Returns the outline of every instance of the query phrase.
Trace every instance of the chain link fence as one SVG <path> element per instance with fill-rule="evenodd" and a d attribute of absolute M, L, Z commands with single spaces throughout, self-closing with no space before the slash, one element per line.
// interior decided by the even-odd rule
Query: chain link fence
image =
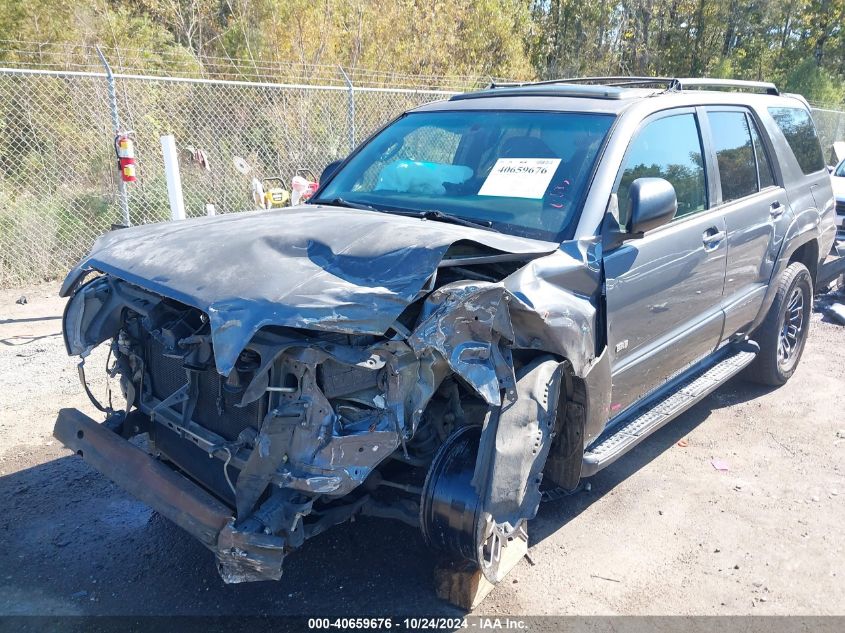
<path fill-rule="evenodd" d="M 210 204 L 217 214 L 255 209 L 251 187 L 252 178 L 280 177 L 287 187 L 298 169 L 308 169 L 318 175 L 326 164 L 346 155 L 353 145 L 406 109 L 453 94 L 447 91 L 283 84 L 125 75 L 114 75 L 121 129 L 134 131 L 139 180 L 126 186 L 131 225 L 169 220 L 170 213 L 160 136 L 174 134 L 178 148 L 186 216 L 205 215 Z M 89 250 L 95 238 L 122 221 L 107 79 L 103 73 L 0 69 L 0 287 L 10 287 L 60 277 Z M 234 157 L 240 157 L 252 168 L 247 176 L 235 169 Z"/>
<path fill-rule="evenodd" d="M 813 106 L 812 109 L 813 116 L 820 139 L 821 140 L 825 158 L 829 165 L 835 165 L 837 160 L 832 147 L 833 143 L 845 141 L 845 112 L 834 109 Z"/>
<path fill-rule="evenodd" d="M 114 76 L 116 99 L 122 130 L 134 130 L 139 181 L 127 185 L 130 224 L 168 221 L 170 212 L 160 141 L 162 135 L 173 134 L 180 152 L 181 179 L 187 216 L 204 215 L 211 204 L 217 214 L 254 209 L 250 180 L 279 176 L 287 185 L 298 169 L 305 168 L 318 174 L 326 164 L 347 154 L 353 146 L 404 110 L 451 95 L 452 91 L 350 86 L 348 82 L 320 86 L 119 74 Z M 122 221 L 107 78 L 105 73 L 0 69 L 0 289 L 62 277 L 89 249 L 95 238 Z M 828 157 L 832 142 L 845 139 L 845 113 L 822 108 L 813 110 Z M 240 157 L 252 168 L 247 176 L 236 170 L 233 158 Z"/>

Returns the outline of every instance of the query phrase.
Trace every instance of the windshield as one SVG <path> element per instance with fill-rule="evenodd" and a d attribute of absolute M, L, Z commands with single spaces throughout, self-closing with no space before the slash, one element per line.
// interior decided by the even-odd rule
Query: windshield
<path fill-rule="evenodd" d="M 315 202 L 329 203 L 338 200 L 350 204 L 363 204 L 387 211 L 437 212 L 488 225 L 497 230 L 523 236 L 558 241 L 575 218 L 594 163 L 613 118 L 608 115 L 556 112 L 445 111 L 409 113 L 387 127 L 361 149 L 328 183 Z"/>
<path fill-rule="evenodd" d="M 845 160 L 841 161 L 838 166 L 835 170 L 834 175 L 838 177 L 845 177 Z"/>

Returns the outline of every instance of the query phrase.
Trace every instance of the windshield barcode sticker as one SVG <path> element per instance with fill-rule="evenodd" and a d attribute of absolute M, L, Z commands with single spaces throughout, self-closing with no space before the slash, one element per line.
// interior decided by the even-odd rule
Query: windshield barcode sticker
<path fill-rule="evenodd" d="M 490 196 L 514 197 L 538 199 L 542 198 L 561 160 L 557 159 L 537 158 L 499 158 L 480 189 L 477 195 Z"/>

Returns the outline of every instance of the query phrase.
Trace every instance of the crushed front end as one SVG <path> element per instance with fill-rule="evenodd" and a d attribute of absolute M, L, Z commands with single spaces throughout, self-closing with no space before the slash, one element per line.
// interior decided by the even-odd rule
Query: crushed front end
<path fill-rule="evenodd" d="M 283 328 L 264 329 L 239 353 L 232 372 L 224 377 L 216 371 L 208 321 L 201 311 L 158 296 L 106 275 L 82 287 L 72 300 L 66 316 L 68 343 L 74 351 L 105 335 L 112 337 L 111 352 L 131 416 L 132 429 L 122 423 L 124 435 L 147 433 L 152 454 L 181 471 L 235 510 L 232 523 L 222 532 L 215 546 L 222 576 L 229 582 L 280 577 L 283 553 L 327 527 L 375 504 L 375 500 L 358 490 L 379 464 L 398 451 L 400 459 L 410 459 L 408 443 L 416 434 L 424 406 L 432 396 L 438 383 L 432 355 L 418 357 L 407 342 L 365 335 L 313 333 Z M 408 504 L 391 509 L 396 516 L 414 524 L 416 513 Z M 261 561 L 252 560 L 250 539 L 260 539 Z M 331 503 L 356 491 L 352 504 Z M 99 324 L 110 331 L 93 331 Z"/>
<path fill-rule="evenodd" d="M 545 243 L 513 243 L 483 231 L 465 230 L 494 244 L 460 242 L 455 227 L 444 227 L 437 248 L 390 245 L 389 252 L 356 258 L 353 247 L 330 244 L 335 259 L 326 261 L 321 244 L 272 244 L 279 261 L 252 245 L 265 267 L 288 270 L 287 276 L 252 275 L 252 286 L 236 275 L 207 272 L 200 263 L 164 265 L 169 237 L 143 242 L 156 227 L 138 228 L 139 240 L 106 239 L 66 280 L 65 341 L 69 354 L 81 356 L 80 375 L 85 385 L 84 360 L 98 344 L 111 345 L 110 374 L 120 382 L 125 412 L 95 403 L 108 414 L 101 426 L 73 409 L 61 411 L 54 435 L 104 474 L 188 531 L 215 553 L 223 581 L 231 583 L 280 578 L 284 556 L 312 537 L 359 514 L 395 519 L 420 527 L 428 544 L 477 563 L 494 582 L 501 548 L 524 533 L 524 523 L 536 514 L 546 458 L 555 466 L 546 476 L 570 488 L 577 483 L 582 448 L 589 431 L 577 383 L 596 363 L 588 343 L 594 315 L 590 296 L 552 292 L 544 277 L 585 276 L 587 257 L 572 257 Z M 136 435 L 146 439 L 145 453 L 128 440 Z M 295 213 L 288 212 L 288 234 L 296 233 Z M 212 240 L 216 223 L 209 223 L 204 238 Z M 426 243 L 419 236 L 407 234 L 408 243 Z"/>

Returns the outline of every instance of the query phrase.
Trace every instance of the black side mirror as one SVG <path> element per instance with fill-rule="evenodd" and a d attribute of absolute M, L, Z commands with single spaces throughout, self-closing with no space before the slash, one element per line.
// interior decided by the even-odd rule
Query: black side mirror
<path fill-rule="evenodd" d="M 320 176 L 319 181 L 320 186 L 324 185 L 334 174 L 337 170 L 340 165 L 343 161 L 341 160 L 337 160 L 328 164 L 323 170 Z"/>
<path fill-rule="evenodd" d="M 644 177 L 634 180 L 629 187 L 628 195 L 630 203 L 626 231 L 629 237 L 641 237 L 644 233 L 668 222 L 674 218 L 677 210 L 677 197 L 673 185 L 666 180 L 661 178 Z"/>

